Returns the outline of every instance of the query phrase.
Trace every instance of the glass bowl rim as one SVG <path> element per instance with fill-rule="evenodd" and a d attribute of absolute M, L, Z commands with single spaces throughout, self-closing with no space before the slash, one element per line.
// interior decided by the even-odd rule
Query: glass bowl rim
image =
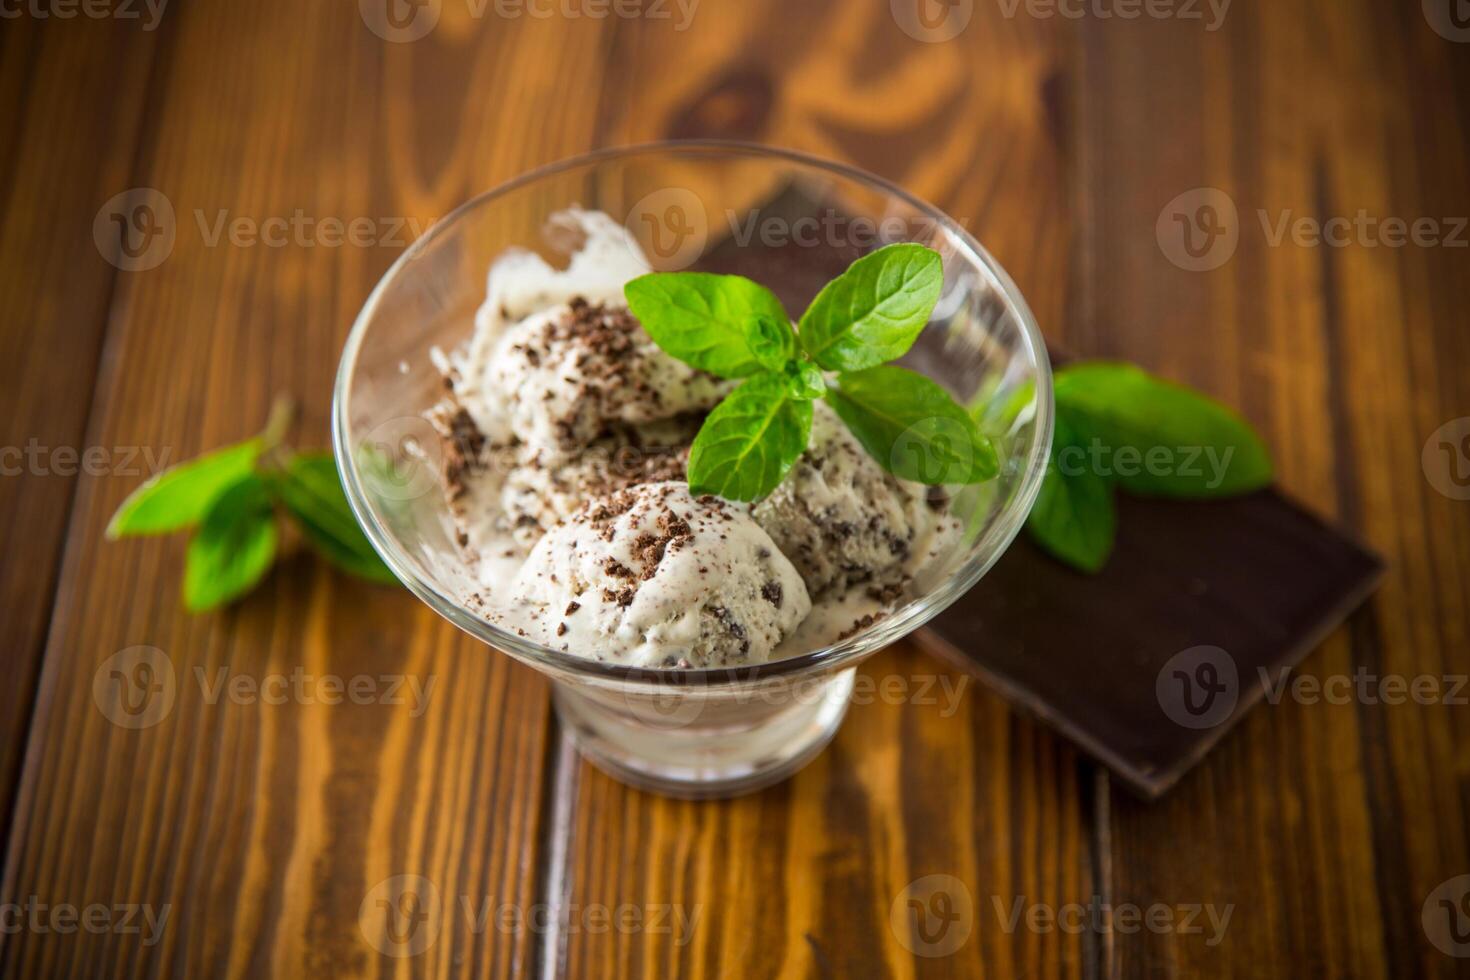
<path fill-rule="evenodd" d="M 677 686 L 744 685 L 773 678 L 848 667 L 916 630 L 968 592 L 1005 552 L 1019 532 L 1039 493 L 1053 436 L 1052 374 L 1048 353 L 1032 311 L 1008 273 L 969 232 L 940 209 L 883 178 L 853 166 L 789 149 L 745 141 L 700 139 L 658 141 L 604 148 L 543 165 L 468 199 L 448 213 L 405 249 L 377 282 L 354 321 L 345 344 L 335 380 L 332 413 L 332 442 L 349 505 L 378 554 L 412 593 L 461 630 L 519 660 L 596 681 Z M 429 246 L 470 214 L 519 189 L 561 173 L 621 158 L 673 152 L 724 152 L 788 163 L 838 176 L 899 199 L 949 232 L 966 258 L 987 269 L 1017 317 L 1023 341 L 1036 366 L 1035 390 L 1037 435 L 1024 463 L 1020 487 L 973 548 L 974 553 L 942 584 L 849 638 L 796 656 L 746 666 L 671 670 L 605 663 L 555 649 L 503 629 L 418 574 L 369 503 L 348 437 L 349 389 L 366 333 L 387 290 Z"/>

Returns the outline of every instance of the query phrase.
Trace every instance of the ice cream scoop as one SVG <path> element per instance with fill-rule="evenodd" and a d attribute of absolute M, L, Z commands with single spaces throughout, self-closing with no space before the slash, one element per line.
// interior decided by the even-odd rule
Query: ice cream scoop
<path fill-rule="evenodd" d="M 521 546 L 529 550 L 542 534 L 573 514 L 589 500 L 644 483 L 685 480 L 689 447 L 701 424 L 702 416 L 681 416 L 674 419 L 634 427 L 618 426 L 589 446 L 573 454 L 523 451 L 517 464 L 506 475 L 499 496 L 509 530 Z"/>
<path fill-rule="evenodd" d="M 453 406 L 465 412 L 492 445 L 517 441 L 541 452 L 572 453 L 599 438 L 610 423 L 643 423 L 714 405 L 731 385 L 683 363 L 658 348 L 626 308 L 622 290 L 627 281 L 650 270 L 636 239 L 605 214 L 572 209 L 554 214 L 551 226 L 573 254 L 568 267 L 558 271 L 534 253 L 516 249 L 498 260 L 489 273 L 486 301 L 476 314 L 474 334 L 463 348 L 436 357 L 453 393 Z"/>
<path fill-rule="evenodd" d="M 798 569 L 812 596 L 821 596 L 867 583 L 880 587 L 899 584 L 910 568 L 933 555 L 958 528 L 938 502 L 931 506 L 926 487 L 893 477 L 871 456 L 825 403 L 816 403 L 809 446 L 777 489 L 753 509 L 753 516 Z"/>
<path fill-rule="evenodd" d="M 488 385 L 499 394 L 489 428 L 492 441 L 501 442 L 511 433 L 529 448 L 549 453 L 572 453 L 590 444 L 612 424 L 644 423 L 715 405 L 729 385 L 670 356 L 657 347 L 625 307 L 590 303 L 577 297 L 566 306 L 535 315 L 508 328 L 486 367 Z"/>
<path fill-rule="evenodd" d="M 550 646 L 597 659 L 643 667 L 703 668 L 764 662 L 809 612 L 812 604 L 798 572 L 743 507 L 709 496 L 691 496 L 687 484 L 671 481 L 632 487 L 595 500 L 546 533 L 532 551 L 511 588 L 510 600 L 529 635 Z"/>

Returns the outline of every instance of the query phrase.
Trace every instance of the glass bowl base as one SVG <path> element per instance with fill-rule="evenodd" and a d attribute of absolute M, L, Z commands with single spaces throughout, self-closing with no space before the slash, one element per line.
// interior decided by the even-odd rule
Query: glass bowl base
<path fill-rule="evenodd" d="M 683 799 L 726 798 L 760 790 L 788 778 L 820 754 L 835 735 L 846 714 L 856 671 L 849 668 L 819 682 L 808 681 L 801 692 L 781 691 L 735 704 L 718 696 L 702 696 L 687 689 L 668 693 L 660 700 L 589 693 L 584 685 L 554 684 L 554 702 L 558 717 L 581 753 L 597 767 L 619 781 L 653 793 Z"/>

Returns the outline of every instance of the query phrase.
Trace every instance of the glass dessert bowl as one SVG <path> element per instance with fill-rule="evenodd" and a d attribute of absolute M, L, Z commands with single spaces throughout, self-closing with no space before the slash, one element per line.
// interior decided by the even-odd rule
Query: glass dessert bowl
<path fill-rule="evenodd" d="M 334 445 L 349 501 L 377 551 L 413 592 L 456 626 L 551 677 L 558 716 L 585 756 L 617 778 L 654 791 L 689 797 L 729 796 L 774 783 L 806 764 L 833 737 L 845 714 L 857 663 L 930 620 L 979 581 L 1018 533 L 1037 495 L 1051 444 L 1051 372 L 1035 320 L 1009 277 L 966 231 L 935 209 L 870 174 L 787 151 L 734 143 L 678 142 L 603 151 L 543 168 L 464 204 L 411 246 L 375 287 L 348 338 L 334 394 Z M 912 514 L 942 513 L 948 533 L 901 578 L 863 589 L 871 569 L 824 560 L 821 526 L 798 574 L 742 505 L 703 504 L 682 492 L 667 456 L 653 460 L 645 485 L 622 491 L 644 502 L 589 517 L 554 499 L 553 485 L 526 479 L 524 439 L 561 438 L 581 424 L 589 398 L 607 400 L 605 385 L 551 390 L 564 379 L 538 372 L 547 353 L 510 346 L 528 364 L 476 373 L 476 341 L 522 328 L 572 279 L 577 297 L 552 320 L 596 339 L 575 363 L 608 348 L 617 323 L 621 284 L 639 269 L 743 274 L 774 291 L 794 321 L 827 282 L 864 254 L 898 241 L 924 244 L 943 259 L 944 285 L 928 326 L 899 363 L 938 382 L 977 420 L 1001 458 L 997 479 L 905 498 Z M 739 656 L 630 660 L 561 589 L 555 570 L 579 567 L 562 559 L 618 519 L 650 532 L 656 515 L 663 526 L 690 518 L 641 576 L 669 603 L 702 602 L 744 647 L 748 626 L 730 623 L 746 571 L 774 609 L 757 610 L 785 640 L 746 662 Z M 508 438 L 518 447 L 493 486 L 513 513 L 503 560 L 465 526 L 463 472 L 498 471 L 484 415 L 499 400 L 530 420 Z M 510 615 L 525 599 L 522 572 L 533 565 L 550 571 L 555 609 L 546 630 L 527 629 Z M 819 610 L 792 627 L 792 599 L 805 578 Z M 703 591 L 684 588 L 694 567 L 715 566 Z M 823 598 L 812 575 L 843 578 L 842 591 Z M 719 567 L 725 533 L 746 554 Z M 679 383 L 707 400 L 707 378 L 680 377 Z M 892 452 L 924 453 L 923 445 L 899 438 Z M 629 569 L 596 551 L 591 559 L 629 575 Z M 563 413 L 546 424 L 542 401 Z M 679 561 L 663 561 L 683 544 L 693 542 Z M 536 471 L 571 472 L 557 461 Z M 589 533 L 568 533 L 581 520 Z"/>

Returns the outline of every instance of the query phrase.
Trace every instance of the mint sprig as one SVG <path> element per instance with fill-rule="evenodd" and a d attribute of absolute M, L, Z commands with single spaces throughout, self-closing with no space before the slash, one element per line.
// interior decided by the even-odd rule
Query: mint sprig
<path fill-rule="evenodd" d="M 974 421 L 939 384 L 924 376 L 897 366 L 882 366 L 841 374 L 825 397 L 863 446 L 900 478 L 930 485 L 979 483 L 995 478 L 999 472 L 999 459 L 991 443 L 980 434 Z"/>
<path fill-rule="evenodd" d="M 712 411 L 691 447 L 687 473 L 692 492 L 711 493 L 733 500 L 755 500 L 779 485 L 807 445 L 813 418 L 812 401 L 792 396 L 782 375 L 766 373 L 746 381 Z"/>
<path fill-rule="evenodd" d="M 943 287 L 942 261 L 936 252 L 916 244 L 896 244 L 865 255 L 820 291 L 795 330 L 778 298 L 766 288 L 744 277 L 698 273 L 653 273 L 631 281 L 624 290 L 631 310 L 657 345 L 673 357 L 718 376 L 746 380 L 711 412 L 691 447 L 688 475 L 691 492 L 715 494 L 736 501 L 756 501 L 776 489 L 808 444 L 814 400 L 824 397 L 873 458 L 896 476 L 930 485 L 983 482 L 1000 470 L 995 448 L 970 417 L 943 388 L 921 375 L 884 364 L 906 354 L 928 322 Z"/>
<path fill-rule="evenodd" d="M 1112 552 L 1116 527 L 1114 492 L 1180 499 L 1208 499 L 1235 496 L 1266 487 L 1274 476 L 1269 452 L 1251 426 L 1235 412 L 1193 390 L 1156 378 L 1134 365 L 1112 362 L 1082 362 L 1059 369 L 1055 375 L 1056 428 L 1048 470 L 1026 526 L 1033 539 L 1053 556 L 1083 571 L 1099 572 Z"/>
<path fill-rule="evenodd" d="M 1113 548 L 1116 531 L 1116 511 L 1113 483 L 1087 467 L 1072 468 L 1058 461 L 1069 457 L 1072 450 L 1085 450 L 1086 442 L 1067 417 L 1055 420 L 1052 457 L 1027 523 L 1028 530 L 1034 540 L 1055 557 L 1083 571 L 1094 573 L 1101 570 Z"/>
<path fill-rule="evenodd" d="M 315 550 L 341 569 L 371 581 L 389 584 L 397 582 L 361 532 L 346 500 L 331 453 L 294 453 L 281 443 L 292 417 L 288 403 L 279 401 L 263 434 L 168 469 L 134 491 L 117 510 L 106 532 L 109 540 L 191 529 L 183 586 L 185 605 L 191 612 L 207 611 L 239 598 L 259 584 L 276 560 L 279 543 L 278 512 L 289 516 Z"/>
<path fill-rule="evenodd" d="M 779 299 L 766 288 L 746 278 L 702 273 L 650 274 L 628 283 L 624 291 L 631 307 L 655 343 L 669 354 L 697 368 L 724 378 L 742 378 L 770 370 L 769 363 L 783 364 L 794 346 L 790 325 Z"/>
<path fill-rule="evenodd" d="M 265 480 L 251 472 L 228 487 L 213 501 L 189 542 L 184 579 L 184 598 L 187 608 L 196 612 L 210 609 L 243 595 L 260 581 L 276 560 L 278 532 L 273 512 L 272 499 Z"/>
<path fill-rule="evenodd" d="M 856 260 L 847 271 L 823 288 L 801 319 L 798 331 L 803 348 L 817 364 L 828 370 L 857 371 L 897 359 L 908 351 L 926 325 L 940 295 L 943 282 L 942 260 L 935 251 L 916 244 L 895 244 Z"/>

